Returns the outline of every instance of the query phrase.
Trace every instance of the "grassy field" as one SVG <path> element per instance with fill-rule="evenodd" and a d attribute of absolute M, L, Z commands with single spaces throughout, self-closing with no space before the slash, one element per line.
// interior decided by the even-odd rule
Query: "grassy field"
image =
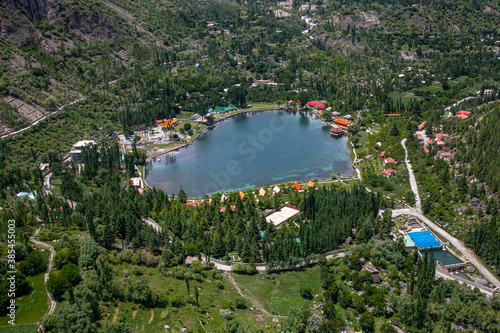
<path fill-rule="evenodd" d="M 276 108 L 276 109 L 280 107 L 278 106 L 281 106 L 276 103 L 252 103 L 248 104 L 250 105 L 249 109 L 244 109 L 248 111 L 262 109 Z M 285 104 L 281 104 L 282 107 Z"/>
<path fill-rule="evenodd" d="M 20 325 L 5 327 L 0 328 L 0 333 L 36 333 L 38 328 L 38 326 L 33 324 L 31 325 Z"/>
<path fill-rule="evenodd" d="M 190 285 L 191 298 L 194 302 L 194 288 L 198 287 L 199 297 L 199 306 L 187 304 L 187 288 L 184 280 L 177 279 L 170 275 L 164 275 L 155 268 L 139 267 L 140 275 L 132 274 L 130 280 L 124 280 L 122 272 L 126 270 L 137 272 L 133 265 L 117 265 L 113 267 L 116 273 L 115 280 L 122 280 L 125 285 L 140 280 L 146 280 L 153 290 L 158 290 L 164 293 L 169 301 L 169 305 L 163 308 L 159 307 L 150 309 L 130 302 L 112 303 L 104 304 L 106 308 L 103 317 L 107 320 L 128 322 L 134 331 L 141 332 L 164 332 L 164 325 L 171 326 L 169 332 L 178 332 L 182 328 L 211 332 L 220 331 L 225 327 L 225 321 L 220 314 L 220 309 L 230 309 L 230 302 L 239 295 L 230 283 L 224 278 L 222 279 L 223 289 L 217 289 L 214 277 L 209 275 L 203 282 L 191 280 Z M 276 323 L 272 323 L 272 318 L 264 318 L 259 311 L 250 309 L 252 304 L 248 304 L 248 308 L 244 310 L 231 310 L 232 314 L 241 322 L 256 328 L 265 328 L 264 332 L 273 332 L 277 330 Z M 173 306 L 172 304 L 176 299 L 180 301 L 181 305 Z M 272 327 L 268 330 L 265 329 L 266 325 Z"/>
<path fill-rule="evenodd" d="M 310 287 L 312 291 L 313 296 L 321 294 L 321 284 L 320 269 L 318 265 L 301 271 L 291 271 L 269 274 L 267 278 L 261 274 L 253 276 L 233 274 L 233 277 L 238 284 L 243 287 L 242 291 L 254 298 L 260 303 L 265 305 L 266 310 L 271 313 L 286 315 L 290 309 L 294 307 L 303 308 L 311 308 L 318 302 L 318 298 L 313 298 L 313 300 L 304 300 L 299 294 L 301 287 Z"/>
<path fill-rule="evenodd" d="M 48 309 L 47 296 L 44 283 L 44 274 L 42 273 L 35 276 L 27 278 L 33 290 L 27 295 L 16 298 L 16 304 L 17 308 L 16 313 L 16 324 L 20 325 L 24 324 L 35 323 L 41 319 Z M 0 326 L 11 326 L 7 322 L 11 319 L 8 317 L 0 317 Z M 17 332 L 16 330 L 11 332 Z"/>
<path fill-rule="evenodd" d="M 441 83 L 437 83 L 424 87 L 416 89 L 414 90 L 416 91 L 428 91 L 432 94 L 434 94 L 440 91 L 443 91 Z M 453 80 L 448 81 L 450 88 L 452 88 L 456 85 L 460 83 L 465 81 L 467 78 L 466 76 L 462 76 Z"/>
<path fill-rule="evenodd" d="M 406 104 L 410 102 L 410 100 L 415 99 L 420 99 L 422 98 L 411 93 L 404 92 L 402 93 L 389 93 L 388 96 L 390 98 L 395 102 L 399 100 L 401 100 L 402 105 L 403 104 Z"/>
<path fill-rule="evenodd" d="M 195 113 L 187 112 L 181 112 L 181 113 L 174 116 L 178 119 L 188 119 Z"/>

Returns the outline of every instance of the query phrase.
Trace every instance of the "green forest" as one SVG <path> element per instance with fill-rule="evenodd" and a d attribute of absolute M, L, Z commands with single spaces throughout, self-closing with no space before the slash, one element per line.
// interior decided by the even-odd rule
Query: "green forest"
<path fill-rule="evenodd" d="M 431 253 L 406 247 L 400 236 L 410 222 L 408 217 L 393 219 L 392 211 L 421 206 L 421 212 L 468 247 L 496 279 L 500 276 L 500 105 L 500 3 L 492 0 L 337 0 L 242 0 L 60 0 L 0 1 L 0 277 L 0 332 L 33 332 L 38 326 L 45 332 L 314 332 L 500 332 L 500 295 L 478 271 L 460 273 L 474 277 L 472 288 L 444 276 L 440 264 Z M 206 114 L 229 106 L 239 111 L 274 108 L 312 112 L 329 127 L 336 117 L 353 120 L 346 133 L 358 176 L 349 178 L 334 174 L 315 189 L 298 192 L 290 184 L 280 184 L 281 192 L 254 200 L 254 189 L 189 199 L 182 187 L 175 193 L 130 184 L 131 177 L 142 179 L 154 152 L 186 145 L 225 114 Z M 179 118 L 166 144 L 148 144 L 145 137 L 159 122 Z M 268 214 L 286 204 L 301 212 L 278 226 L 265 220 Z M 11 270 L 16 272 L 17 326 L 10 327 L 8 313 Z M 96 143 L 80 149 L 81 163 L 75 162 L 75 142 L 90 139 Z M 420 197 L 414 193 L 405 160 L 407 154 L 415 175 Z M 462 259 L 468 255 L 450 244 L 449 249 Z M 310 100 L 321 101 L 325 109 L 308 106 Z"/>

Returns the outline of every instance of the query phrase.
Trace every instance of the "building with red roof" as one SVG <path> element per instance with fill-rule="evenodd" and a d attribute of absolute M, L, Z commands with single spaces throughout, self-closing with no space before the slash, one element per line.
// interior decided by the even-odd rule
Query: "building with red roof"
<path fill-rule="evenodd" d="M 394 174 L 396 171 L 392 169 L 387 169 L 380 172 L 380 173 L 385 176 L 388 177 Z"/>
<path fill-rule="evenodd" d="M 424 122 L 419 125 L 418 125 L 417 129 L 420 131 L 423 130 L 426 124 L 426 121 L 424 121 Z"/>
<path fill-rule="evenodd" d="M 332 122 L 336 123 L 338 125 L 342 126 L 346 128 L 348 128 L 346 127 L 352 124 L 352 123 L 348 121 L 341 119 L 337 119 Z"/>
<path fill-rule="evenodd" d="M 383 158 L 384 156 L 385 158 L 385 155 L 386 151 L 383 151 L 378 155 Z"/>
<path fill-rule="evenodd" d="M 434 144 L 434 139 L 429 139 L 428 141 L 427 139 L 427 144 L 431 145 Z"/>
<path fill-rule="evenodd" d="M 458 114 L 464 114 L 469 116 L 473 113 L 470 111 L 462 110 L 457 113 Z"/>
<path fill-rule="evenodd" d="M 441 153 L 442 158 L 443 157 L 447 157 L 451 156 L 451 153 L 449 152 L 445 152 Z"/>
<path fill-rule="evenodd" d="M 304 188 L 297 183 L 299 182 L 296 182 L 294 186 L 295 189 L 300 192 L 300 191 L 304 191 Z"/>
<path fill-rule="evenodd" d="M 400 117 L 403 115 L 401 114 L 386 114 L 386 117 Z"/>
<path fill-rule="evenodd" d="M 394 158 L 390 157 L 384 160 L 385 164 L 397 164 L 397 163 Z"/>
<path fill-rule="evenodd" d="M 317 103 L 315 106 L 318 110 L 322 110 L 325 109 L 325 105 L 321 103 Z"/>
<path fill-rule="evenodd" d="M 205 202 L 201 201 L 197 202 L 186 202 L 185 205 L 188 206 L 200 206 L 204 204 Z M 209 205 L 212 203 L 208 201 L 209 202 L 206 202 Z"/>
<path fill-rule="evenodd" d="M 430 152 L 428 148 L 424 147 L 424 149 L 425 153 L 429 153 Z"/>
<path fill-rule="evenodd" d="M 314 107 L 319 103 L 315 101 L 309 101 L 308 104 L 309 106 Z"/>
<path fill-rule="evenodd" d="M 437 141 L 438 140 L 442 140 L 445 136 L 446 137 L 450 136 L 448 134 L 440 133 L 436 133 L 435 137 Z"/>
<path fill-rule="evenodd" d="M 225 206 L 224 206 L 220 208 L 220 212 L 223 213 L 225 212 L 226 208 Z M 234 205 L 230 205 L 230 207 L 233 212 L 235 211 L 235 207 Z"/>
<path fill-rule="evenodd" d="M 333 136 L 340 136 L 344 135 L 346 131 L 345 128 L 339 127 L 335 127 L 330 130 L 330 134 Z"/>
<path fill-rule="evenodd" d="M 456 115 L 451 118 L 458 119 L 464 120 L 469 118 L 469 115 L 465 114 L 462 114 L 460 113 Z"/>

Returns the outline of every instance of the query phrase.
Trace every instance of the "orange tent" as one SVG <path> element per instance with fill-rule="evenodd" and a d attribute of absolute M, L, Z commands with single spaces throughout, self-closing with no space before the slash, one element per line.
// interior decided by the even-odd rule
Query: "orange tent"
<path fill-rule="evenodd" d="M 298 183 L 297 181 L 294 186 L 294 188 L 298 191 L 303 190 L 303 186 L 302 188 Z"/>

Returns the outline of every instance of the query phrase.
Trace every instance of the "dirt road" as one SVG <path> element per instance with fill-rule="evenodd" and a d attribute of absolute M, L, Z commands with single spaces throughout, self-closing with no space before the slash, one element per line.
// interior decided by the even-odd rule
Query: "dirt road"
<path fill-rule="evenodd" d="M 33 236 L 31 236 L 29 240 L 36 245 L 44 248 L 49 250 L 50 251 L 49 260 L 46 273 L 45 274 L 44 278 L 47 296 L 48 296 L 49 303 L 49 307 L 46 313 L 42 318 L 42 319 L 51 314 L 55 312 L 56 307 L 56 303 L 53 298 L 52 296 L 47 289 L 47 282 L 49 278 L 49 274 L 53 266 L 53 259 L 55 255 L 55 251 L 53 247 L 50 245 L 46 243 L 35 240 L 35 238 L 41 229 L 41 227 L 39 227 L 35 232 Z"/>

